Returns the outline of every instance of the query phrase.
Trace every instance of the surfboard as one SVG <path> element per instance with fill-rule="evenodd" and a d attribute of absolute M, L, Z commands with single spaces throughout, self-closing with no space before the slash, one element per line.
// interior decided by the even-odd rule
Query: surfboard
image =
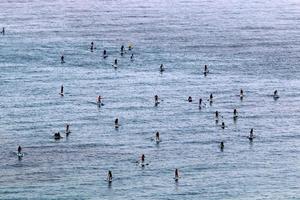
<path fill-rule="evenodd" d="M 17 153 L 16 155 L 19 157 L 23 157 L 25 155 L 22 153 Z"/>

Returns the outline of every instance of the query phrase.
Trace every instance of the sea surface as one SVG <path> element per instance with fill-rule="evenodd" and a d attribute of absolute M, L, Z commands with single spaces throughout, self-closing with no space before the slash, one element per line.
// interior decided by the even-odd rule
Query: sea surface
<path fill-rule="evenodd" d="M 0 35 L 0 199 L 11 200 L 25 199 L 48 200 L 83 199 L 120 200 L 129 199 L 158 200 L 181 199 L 207 199 L 211 200 L 228 199 L 248 200 L 259 199 L 300 199 L 300 0 L 249 0 L 97 0 L 0 0 L 0 28 L 5 27 L 5 35 Z M 142 168 L 135 163 L 143 153 L 149 166 Z M 162 141 L 159 145 L 152 141 L 156 131 L 160 132 Z M 114 178 L 111 184 L 105 181 L 108 170 L 111 170 Z M 95 104 L 98 94 L 103 97 L 104 106 L 99 107 Z M 66 122 L 70 124 L 71 133 L 67 139 L 64 132 Z M 20 161 L 16 155 L 19 144 L 25 156 Z M 252 127 L 256 138 L 250 143 L 247 137 Z M 174 181 L 174 171 L 178 167 L 181 178 L 178 182 Z M 64 138 L 55 142 L 53 135 L 59 130 Z M 220 122 L 215 124 L 214 111 L 220 111 Z M 162 101 L 158 106 L 153 106 L 156 93 Z M 121 125 L 117 131 L 114 127 L 114 120 L 118 117 Z M 204 65 L 208 65 L 210 72 L 207 76 L 203 75 Z M 65 97 L 59 95 L 60 85 L 64 85 Z M 276 101 L 272 97 L 275 89 L 281 97 Z M 245 96 L 241 102 L 239 97 L 240 88 L 244 90 Z M 233 121 L 233 111 L 236 107 L 239 117 Z M 121 57 L 120 46 L 125 45 L 126 53 Z M 119 62 L 116 70 L 111 66 L 117 57 Z M 102 53 L 105 48 L 108 54 L 108 59 L 102 59 Z M 214 99 L 211 106 L 207 100 L 212 92 Z M 89 45 L 93 40 L 96 48 L 92 53 Z M 160 63 L 165 65 L 165 72 L 159 73 Z M 222 140 L 225 145 L 223 153 L 218 146 Z M 198 99 L 203 98 L 203 106 L 199 110 Z M 187 102 L 188 95 L 193 97 L 192 103 Z M 223 130 L 220 126 L 222 121 L 227 127 Z M 59 62 L 62 54 L 66 63 Z M 130 43 L 133 47 L 132 51 L 127 50 Z M 133 52 L 134 60 L 129 59 Z"/>

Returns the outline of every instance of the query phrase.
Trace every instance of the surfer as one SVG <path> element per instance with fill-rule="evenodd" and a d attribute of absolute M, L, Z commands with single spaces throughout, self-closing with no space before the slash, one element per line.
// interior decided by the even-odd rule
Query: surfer
<path fill-rule="evenodd" d="M 225 129 L 225 123 L 223 121 L 221 127 L 223 129 Z"/>
<path fill-rule="evenodd" d="M 18 154 L 21 154 L 22 149 L 20 145 L 18 148 Z"/>
<path fill-rule="evenodd" d="M 175 172 L 175 178 L 174 176 L 175 181 L 178 181 L 179 177 L 180 179 L 179 172 L 179 171 L 176 167 Z"/>
<path fill-rule="evenodd" d="M 278 99 L 279 97 L 278 92 L 279 91 L 275 90 L 273 96 L 274 99 Z"/>
<path fill-rule="evenodd" d="M 161 72 L 165 71 L 164 66 L 162 63 L 160 66 L 160 72 L 163 73 Z"/>
<path fill-rule="evenodd" d="M 156 134 L 155 139 L 156 142 L 160 142 L 160 134 L 157 130 Z"/>
<path fill-rule="evenodd" d="M 156 95 L 154 96 L 155 100 L 155 106 L 156 106 L 160 103 L 159 100 L 159 99 L 158 95 Z"/>
<path fill-rule="evenodd" d="M 217 110 L 215 113 L 215 120 L 217 124 L 219 120 L 219 112 Z"/>
<path fill-rule="evenodd" d="M 103 51 L 103 57 L 104 59 L 107 58 L 107 53 L 105 49 Z"/>
<path fill-rule="evenodd" d="M 103 98 L 99 95 L 97 98 L 97 104 L 101 105 L 102 103 L 101 99 Z"/>
<path fill-rule="evenodd" d="M 65 63 L 64 59 L 64 55 L 62 55 L 61 58 L 61 63 Z"/>
<path fill-rule="evenodd" d="M 108 182 L 112 182 L 112 177 L 113 179 L 112 174 L 112 173 L 109 169 L 107 176 L 107 180 Z"/>
<path fill-rule="evenodd" d="M 213 102 L 213 94 L 211 92 L 209 99 L 210 106 Z"/>
<path fill-rule="evenodd" d="M 145 156 L 146 155 L 142 154 L 141 159 L 141 163 L 144 163 L 145 161 Z"/>
<path fill-rule="evenodd" d="M 119 120 L 117 117 L 115 120 L 115 127 L 116 129 L 119 128 L 119 122 L 118 124 Z"/>
<path fill-rule="evenodd" d="M 5 28 L 3 26 L 1 33 L 3 35 L 5 35 Z"/>
<path fill-rule="evenodd" d="M 131 60 L 132 61 L 133 61 L 134 55 L 133 53 L 130 58 Z"/>
<path fill-rule="evenodd" d="M 199 101 L 199 109 L 201 109 L 202 102 L 202 98 L 200 98 Z"/>
<path fill-rule="evenodd" d="M 234 109 L 233 114 L 233 119 L 236 120 L 238 116 L 237 111 L 238 110 Z"/>
<path fill-rule="evenodd" d="M 204 68 L 204 75 L 206 76 L 209 72 L 207 65 L 205 65 Z"/>
<path fill-rule="evenodd" d="M 94 49 L 94 43 L 92 41 L 91 44 L 90 49 L 92 53 Z"/>
<path fill-rule="evenodd" d="M 54 139 L 57 140 L 61 138 L 62 138 L 59 132 L 58 132 L 54 134 Z"/>
<path fill-rule="evenodd" d="M 132 45 L 129 45 L 128 48 L 129 51 L 133 50 L 132 49 Z"/>
<path fill-rule="evenodd" d="M 122 45 L 121 48 L 121 55 L 123 55 L 124 51 L 124 45 Z"/>
<path fill-rule="evenodd" d="M 61 85 L 61 89 L 60 94 L 62 96 L 64 96 L 64 87 L 65 86 Z"/>
<path fill-rule="evenodd" d="M 190 95 L 188 98 L 188 102 L 192 102 L 192 97 Z"/>
<path fill-rule="evenodd" d="M 116 58 L 114 61 L 115 66 L 116 65 L 118 64 L 118 60 Z"/>
<path fill-rule="evenodd" d="M 66 124 L 66 130 L 65 131 L 67 137 L 71 132 L 69 128 L 71 126 L 68 124 Z"/>
<path fill-rule="evenodd" d="M 243 89 L 241 89 L 240 92 L 240 99 L 242 100 L 244 96 L 243 91 Z"/>
<path fill-rule="evenodd" d="M 220 148 L 222 152 L 224 148 L 224 143 L 223 140 L 220 144 Z"/>
<path fill-rule="evenodd" d="M 249 137 L 248 138 L 251 142 L 255 137 L 253 133 L 253 128 L 251 128 Z"/>

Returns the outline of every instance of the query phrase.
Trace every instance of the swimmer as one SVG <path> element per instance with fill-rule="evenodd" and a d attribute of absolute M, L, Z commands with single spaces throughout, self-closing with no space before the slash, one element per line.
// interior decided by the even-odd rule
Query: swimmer
<path fill-rule="evenodd" d="M 69 128 L 71 126 L 68 124 L 66 124 L 66 130 L 65 131 L 67 137 L 71 132 Z"/>
<path fill-rule="evenodd" d="M 188 102 L 192 102 L 192 97 L 190 95 L 188 98 Z"/>
<path fill-rule="evenodd" d="M 201 109 L 202 102 L 202 98 L 200 98 L 199 101 L 199 109 Z"/>
<path fill-rule="evenodd" d="M 161 72 L 165 71 L 164 66 L 162 63 L 160 66 L 160 72 L 163 73 Z"/>
<path fill-rule="evenodd" d="M 222 152 L 224 148 L 224 143 L 223 140 L 220 144 L 220 148 Z"/>
<path fill-rule="evenodd" d="M 250 131 L 250 134 L 248 138 L 251 142 L 255 137 L 253 133 L 253 127 Z"/>
<path fill-rule="evenodd" d="M 64 96 L 64 87 L 65 86 L 61 85 L 61 90 L 59 94 L 62 96 Z"/>
<path fill-rule="evenodd" d="M 275 90 L 273 96 L 273 97 L 275 100 L 279 98 L 278 92 L 279 91 Z"/>
<path fill-rule="evenodd" d="M 65 63 L 64 59 L 64 55 L 62 55 L 61 58 L 61 63 Z"/>
<path fill-rule="evenodd" d="M 94 43 L 92 41 L 91 44 L 90 49 L 92 53 L 94 49 Z"/>
<path fill-rule="evenodd" d="M 223 129 L 225 129 L 225 123 L 223 121 L 221 127 Z"/>
<path fill-rule="evenodd" d="M 175 178 L 174 176 L 175 181 L 178 181 L 180 177 L 179 175 L 179 171 L 176 167 L 175 172 Z"/>
<path fill-rule="evenodd" d="M 233 114 L 233 119 L 236 120 L 238 116 L 237 111 L 238 110 L 234 109 Z"/>
<path fill-rule="evenodd" d="M 113 176 L 112 178 L 112 173 L 109 169 L 107 176 L 107 179 L 105 179 L 109 182 L 112 182 Z"/>
<path fill-rule="evenodd" d="M 103 57 L 104 59 L 107 58 L 107 51 L 105 49 L 103 52 Z"/>
<path fill-rule="evenodd" d="M 115 127 L 116 129 L 119 128 L 119 122 L 118 124 L 119 120 L 117 117 L 115 120 Z"/>

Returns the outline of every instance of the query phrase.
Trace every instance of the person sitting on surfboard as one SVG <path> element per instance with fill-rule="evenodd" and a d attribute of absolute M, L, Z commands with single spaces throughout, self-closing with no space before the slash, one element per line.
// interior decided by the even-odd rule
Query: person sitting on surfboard
<path fill-rule="evenodd" d="M 64 87 L 65 86 L 61 85 L 61 89 L 60 94 L 62 96 L 64 96 Z"/>
<path fill-rule="evenodd" d="M 160 66 L 160 72 L 161 72 L 165 71 L 164 66 L 162 63 Z"/>
<path fill-rule="evenodd" d="M 176 167 L 175 171 L 175 175 L 174 179 L 177 181 L 180 177 L 179 175 L 179 171 Z"/>
<path fill-rule="evenodd" d="M 94 43 L 92 41 L 91 44 L 90 49 L 92 53 L 94 49 Z"/>
<path fill-rule="evenodd" d="M 61 58 L 61 63 L 62 63 L 66 62 L 64 60 L 64 55 L 62 55 Z"/>
<path fill-rule="evenodd" d="M 107 58 L 107 53 L 105 49 L 104 48 L 103 54 L 103 58 Z"/>
<path fill-rule="evenodd" d="M 160 140 L 160 135 L 158 131 L 156 133 L 156 137 L 155 138 L 156 142 L 159 142 Z"/>
<path fill-rule="evenodd" d="M 201 108 L 202 102 L 202 98 L 200 98 L 199 101 L 199 108 Z"/>
<path fill-rule="evenodd" d="M 154 96 L 155 100 L 155 105 L 158 105 L 159 103 L 159 99 L 158 95 L 156 95 Z"/>
<path fill-rule="evenodd" d="M 215 119 L 216 123 L 218 123 L 219 117 L 219 112 L 217 110 L 215 113 Z"/>
<path fill-rule="evenodd" d="M 21 146 L 19 146 L 18 149 L 18 154 L 20 154 L 22 150 Z"/>
<path fill-rule="evenodd" d="M 65 132 L 67 137 L 71 132 L 69 129 L 69 126 L 71 125 L 67 124 L 66 125 L 66 129 Z"/>
<path fill-rule="evenodd" d="M 223 150 L 224 148 L 224 144 L 223 140 L 220 144 L 220 149 Z"/>
<path fill-rule="evenodd" d="M 225 129 L 225 123 L 223 121 L 221 127 L 223 129 Z"/>
<path fill-rule="evenodd" d="M 54 134 L 54 139 L 57 140 L 61 138 L 62 138 L 59 132 Z"/>
<path fill-rule="evenodd" d="M 207 65 L 205 65 L 204 68 L 204 75 L 205 75 L 209 72 L 208 69 Z"/>
<path fill-rule="evenodd" d="M 244 94 L 243 96 L 243 89 L 241 89 L 240 92 L 240 98 L 243 98 Z"/>
<path fill-rule="evenodd" d="M 122 45 L 121 48 L 121 55 L 123 55 L 124 51 L 124 45 Z"/>
<path fill-rule="evenodd" d="M 238 117 L 237 112 L 236 108 L 235 110 L 234 108 L 233 117 L 235 119 Z"/>
<path fill-rule="evenodd" d="M 130 58 L 131 60 L 132 62 L 133 60 L 134 54 L 132 54 Z"/>
<path fill-rule="evenodd" d="M 118 128 L 119 126 L 118 120 L 119 121 L 117 117 L 115 120 L 115 128 Z"/>
<path fill-rule="evenodd" d="M 145 155 L 143 154 L 142 153 L 141 159 L 141 163 L 144 163 L 145 159 Z"/>
<path fill-rule="evenodd" d="M 110 182 L 111 182 L 113 177 L 112 178 L 112 173 L 109 169 L 107 176 L 107 181 Z"/>
<path fill-rule="evenodd" d="M 209 102 L 212 103 L 213 101 L 213 94 L 211 93 L 209 98 Z"/>
<path fill-rule="evenodd" d="M 190 95 L 188 98 L 188 102 L 192 102 L 192 97 Z"/>
<path fill-rule="evenodd" d="M 2 35 L 6 34 L 5 33 L 5 29 L 4 26 L 1 32 Z"/>
<path fill-rule="evenodd" d="M 251 141 L 255 138 L 253 132 L 253 128 L 251 128 L 249 137 L 247 138 Z"/>
<path fill-rule="evenodd" d="M 115 66 L 116 65 L 118 64 L 118 60 L 116 58 L 114 61 Z"/>
<path fill-rule="evenodd" d="M 278 92 L 279 91 L 275 90 L 273 96 L 274 99 L 278 99 L 279 97 Z"/>

